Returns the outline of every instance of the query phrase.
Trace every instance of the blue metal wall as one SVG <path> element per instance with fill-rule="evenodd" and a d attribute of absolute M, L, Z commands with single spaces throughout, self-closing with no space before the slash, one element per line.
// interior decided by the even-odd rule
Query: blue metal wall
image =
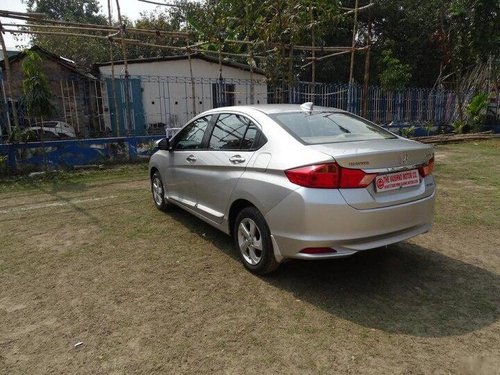
<path fill-rule="evenodd" d="M 35 170 L 41 169 L 46 165 L 49 169 L 71 168 L 82 165 L 132 161 L 149 158 L 154 150 L 154 142 L 163 136 L 139 136 L 137 137 L 122 137 L 56 141 L 9 144 L 0 144 L 0 156 L 7 156 L 7 164 L 10 171 Z"/>
<path fill-rule="evenodd" d="M 129 93 L 131 118 L 132 122 L 129 126 L 129 130 L 125 128 L 126 110 L 125 80 L 121 78 L 115 80 L 116 99 L 119 109 L 118 111 L 115 110 L 114 105 L 112 85 L 112 79 L 108 78 L 106 80 L 106 84 L 108 96 L 108 102 L 110 113 L 113 134 L 123 136 L 127 135 L 132 136 L 141 136 L 146 134 L 146 128 L 142 98 L 141 80 L 137 78 L 129 78 Z M 115 120 L 115 116 L 118 116 L 118 120 L 119 132 L 114 128 Z"/>

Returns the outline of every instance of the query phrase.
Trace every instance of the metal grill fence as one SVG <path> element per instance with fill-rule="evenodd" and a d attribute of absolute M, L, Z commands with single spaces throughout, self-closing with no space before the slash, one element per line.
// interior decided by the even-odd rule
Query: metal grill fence
<path fill-rule="evenodd" d="M 356 114 L 361 115 L 378 124 L 401 123 L 415 123 L 419 124 L 429 122 L 437 126 L 451 123 L 455 119 L 457 102 L 456 95 L 453 91 L 445 90 L 436 90 L 416 88 L 410 88 L 399 91 L 388 91 L 376 86 L 368 86 L 368 92 L 364 93 L 363 87 L 355 84 L 335 84 L 325 83 L 313 84 L 306 82 L 300 82 L 286 89 L 279 87 L 270 90 L 269 97 L 269 103 L 278 103 L 282 102 L 295 103 L 312 102 L 316 105 L 337 108 L 349 111 Z M 366 114 L 363 113 L 363 102 L 364 98 L 367 102 Z"/>
<path fill-rule="evenodd" d="M 456 118 L 458 101 L 454 91 L 411 88 L 396 92 L 387 91 L 377 86 L 370 86 L 365 94 L 361 85 L 298 82 L 291 86 L 272 86 L 262 80 L 203 78 L 160 76 L 130 76 L 128 82 L 129 96 L 125 95 L 125 81 L 123 76 L 116 78 L 114 91 L 111 76 L 102 76 L 100 80 L 50 80 L 53 91 L 52 101 L 58 111 L 52 120 L 64 121 L 73 126 L 79 138 L 110 136 L 140 136 L 150 134 L 165 134 L 166 129 L 180 127 L 195 115 L 211 108 L 230 105 L 277 103 L 301 103 L 311 101 L 318 105 L 343 109 L 361 115 L 378 124 L 400 123 L 402 127 L 418 124 L 431 123 L 435 126 L 450 124 Z M 0 137 L 7 134 L 9 121 L 12 117 L 13 106 L 7 104 L 2 80 L 2 94 L 0 100 Z M 22 107 L 18 105 L 17 110 L 23 126 L 31 125 Z M 127 103 L 131 113 L 129 125 L 126 114 Z M 366 100 L 366 113 L 363 113 L 363 100 Z"/>

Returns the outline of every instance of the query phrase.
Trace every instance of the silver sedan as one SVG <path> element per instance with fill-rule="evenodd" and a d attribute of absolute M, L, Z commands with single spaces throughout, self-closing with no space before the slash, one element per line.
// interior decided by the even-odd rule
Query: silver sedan
<path fill-rule="evenodd" d="M 270 105 L 238 106 L 214 109 L 196 116 L 171 139 L 165 138 L 158 142 L 158 150 L 151 158 L 149 167 L 153 200 L 157 208 L 164 210 L 173 204 L 182 208 L 222 231 L 230 235 L 245 267 L 254 273 L 263 274 L 273 271 L 286 259 L 323 259 L 349 256 L 358 252 L 398 242 L 428 231 L 431 226 L 434 208 L 435 184 L 433 176 L 434 155 L 432 147 L 396 135 L 362 118 L 338 109 L 313 106 L 311 102 L 300 105 Z"/>

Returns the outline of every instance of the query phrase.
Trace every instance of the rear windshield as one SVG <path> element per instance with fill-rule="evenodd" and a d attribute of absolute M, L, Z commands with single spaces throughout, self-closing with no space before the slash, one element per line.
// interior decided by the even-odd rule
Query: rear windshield
<path fill-rule="evenodd" d="M 286 130 L 305 144 L 318 144 L 381 139 L 397 138 L 393 134 L 369 122 L 362 119 L 346 113 L 334 112 L 318 112 L 310 114 L 305 112 L 289 112 L 285 113 L 280 113 L 270 114 L 270 117 L 282 126 Z"/>

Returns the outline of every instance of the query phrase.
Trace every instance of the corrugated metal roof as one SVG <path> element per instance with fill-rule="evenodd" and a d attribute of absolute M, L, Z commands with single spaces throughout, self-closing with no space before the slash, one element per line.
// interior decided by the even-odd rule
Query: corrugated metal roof
<path fill-rule="evenodd" d="M 127 64 L 136 64 L 154 62 L 163 62 L 184 60 L 188 60 L 189 56 L 187 55 L 175 55 L 173 56 L 153 57 L 149 58 L 133 59 L 127 60 Z M 251 67 L 249 65 L 225 60 L 222 60 L 222 65 L 231 67 L 247 71 L 251 71 Z M 219 64 L 218 58 L 217 58 L 197 53 L 199 54 L 192 54 L 190 59 L 197 59 L 206 61 L 206 62 Z M 94 65 L 97 68 L 102 66 L 106 66 L 111 65 L 111 62 L 101 62 Z M 253 68 L 253 72 L 257 74 L 265 75 L 263 70 L 257 68 Z M 118 61 L 114 61 L 114 64 L 122 64 L 124 63 L 123 59 Z"/>

